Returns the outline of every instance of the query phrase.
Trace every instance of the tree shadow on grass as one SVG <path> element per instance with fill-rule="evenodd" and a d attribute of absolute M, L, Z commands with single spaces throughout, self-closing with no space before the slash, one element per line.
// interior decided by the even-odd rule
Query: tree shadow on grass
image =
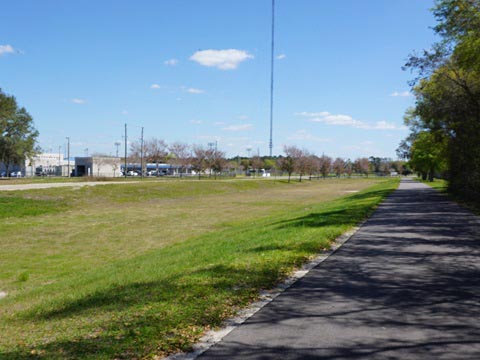
<path fill-rule="evenodd" d="M 30 322 L 53 328 L 59 322 L 72 321 L 72 327 L 80 316 L 87 321 L 90 317 L 94 320 L 101 313 L 110 320 L 101 320 L 92 331 L 76 329 L 82 334 L 69 338 L 57 331 L 55 340 L 32 347 L 25 345 L 0 353 L 0 359 L 29 359 L 36 356 L 49 359 L 110 358 L 126 359 L 179 350 L 188 351 L 192 343 L 197 340 L 205 328 L 218 326 L 226 319 L 234 314 L 235 309 L 246 304 L 254 298 L 262 288 L 270 288 L 282 274 L 267 265 L 261 267 L 245 270 L 226 265 L 205 266 L 188 274 L 156 281 L 120 285 L 97 291 L 76 300 L 60 304 L 52 310 L 21 315 L 22 321 Z M 226 302 L 230 304 L 230 309 L 223 306 Z"/>

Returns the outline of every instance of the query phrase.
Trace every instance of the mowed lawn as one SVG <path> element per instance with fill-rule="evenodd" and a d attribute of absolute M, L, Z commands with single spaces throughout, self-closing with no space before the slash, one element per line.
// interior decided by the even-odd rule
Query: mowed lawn
<path fill-rule="evenodd" d="M 296 268 L 323 249 L 328 248 L 331 241 L 366 217 L 383 198 L 398 185 L 398 180 L 372 179 L 307 180 L 302 183 L 260 179 L 256 180 L 178 180 L 76 188 L 63 188 L 0 193 L 0 291 L 8 294 L 0 300 L 0 359 L 30 358 L 67 359 L 87 358 L 112 359 L 150 358 L 188 349 L 206 330 L 213 328 L 258 297 L 259 291 L 272 287 Z"/>

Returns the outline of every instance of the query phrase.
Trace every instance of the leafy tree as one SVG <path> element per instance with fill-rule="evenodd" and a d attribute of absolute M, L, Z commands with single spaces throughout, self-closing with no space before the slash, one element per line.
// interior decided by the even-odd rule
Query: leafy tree
<path fill-rule="evenodd" d="M 329 174 L 331 170 L 332 162 L 332 158 L 328 157 L 330 156 L 322 155 L 319 159 L 319 168 L 321 175 L 322 173 L 323 178 L 326 178 Z"/>
<path fill-rule="evenodd" d="M 167 143 L 162 139 L 152 138 L 145 141 L 144 148 L 144 157 L 147 162 L 154 163 L 156 164 L 156 171 L 157 177 L 159 174 L 159 164 L 167 162 L 169 158 L 169 154 L 167 150 L 168 148 Z"/>
<path fill-rule="evenodd" d="M 247 158 L 243 158 L 242 160 L 241 158 L 241 165 L 244 171 L 245 171 L 245 175 L 248 175 L 249 170 L 251 166 L 251 159 Z"/>
<path fill-rule="evenodd" d="M 253 156 L 251 160 L 251 165 L 254 170 L 255 170 L 255 174 L 259 175 L 258 174 L 259 170 L 265 167 L 263 159 L 259 156 Z"/>
<path fill-rule="evenodd" d="M 286 155 L 285 157 L 280 157 L 278 160 L 278 165 L 280 169 L 288 174 L 288 182 L 290 182 L 292 173 L 294 172 L 295 168 L 295 160 L 291 153 L 291 147 L 284 146 L 284 151 Z"/>
<path fill-rule="evenodd" d="M 334 160 L 334 161 L 332 165 L 333 170 L 336 176 L 339 177 L 345 172 L 345 168 L 346 164 L 344 160 L 342 158 L 338 157 Z"/>
<path fill-rule="evenodd" d="M 416 139 L 413 143 L 411 148 L 410 163 L 411 167 L 422 175 L 423 180 L 429 179 L 429 181 L 433 181 L 435 172 L 443 170 L 445 163 L 445 154 L 444 156 L 445 147 L 441 146 L 439 142 L 431 132 L 423 131 L 417 135 Z"/>
<path fill-rule="evenodd" d="M 416 134 L 424 130 L 435 135 L 431 139 L 439 148 L 446 147 L 444 154 L 450 178 L 449 185 L 450 191 L 480 202 L 480 51 L 480 0 L 439 0 L 433 11 L 438 23 L 434 30 L 441 37 L 441 41 L 433 45 L 431 49 L 419 55 L 415 54 L 411 55 L 405 67 L 417 72 L 417 76 L 412 83 L 416 101 L 415 107 L 411 110 L 406 122 L 412 130 L 411 138 L 400 146 L 404 148 L 412 147 L 416 140 Z"/>
<path fill-rule="evenodd" d="M 26 159 L 31 157 L 39 150 L 36 144 L 39 133 L 34 127 L 32 118 L 25 108 L 19 107 L 14 97 L 6 94 L 0 88 L 0 160 L 5 164 L 7 174 L 10 174 L 10 167 L 15 164 L 21 165 Z"/>
<path fill-rule="evenodd" d="M 193 155 L 191 159 L 191 163 L 192 169 L 198 173 L 199 181 L 201 178 L 201 173 L 204 172 L 207 166 L 207 160 L 208 154 L 207 152 L 208 150 L 201 146 L 196 145 L 194 146 L 193 147 Z"/>
<path fill-rule="evenodd" d="M 269 171 L 270 172 L 274 171 L 275 173 L 276 171 L 276 162 L 274 158 L 265 158 L 264 161 L 264 165 L 265 169 Z"/>
<path fill-rule="evenodd" d="M 304 161 L 308 164 L 306 164 L 307 169 L 306 172 L 309 176 L 310 180 L 311 180 L 313 175 L 319 172 L 319 160 L 317 156 L 312 154 L 307 156 L 306 156 Z"/>
<path fill-rule="evenodd" d="M 190 164 L 190 148 L 188 144 L 183 143 L 179 142 L 175 142 L 169 146 L 170 158 L 169 160 L 170 162 L 181 166 L 181 173 L 186 172 L 188 167 Z"/>
<path fill-rule="evenodd" d="M 368 158 L 359 158 L 355 160 L 354 165 L 355 170 L 358 174 L 362 174 L 368 176 L 370 172 L 370 163 Z"/>
<path fill-rule="evenodd" d="M 217 175 L 221 173 L 227 166 L 227 162 L 225 158 L 225 153 L 222 151 L 215 149 L 211 149 L 207 150 L 207 165 L 210 169 L 210 173 L 213 171 L 216 180 Z"/>
<path fill-rule="evenodd" d="M 349 178 L 350 178 L 353 172 L 353 164 L 350 159 L 347 159 L 345 162 L 345 172 Z"/>

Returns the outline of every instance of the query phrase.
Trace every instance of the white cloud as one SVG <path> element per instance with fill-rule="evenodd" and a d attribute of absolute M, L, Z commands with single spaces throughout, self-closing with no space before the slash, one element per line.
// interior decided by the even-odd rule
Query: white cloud
<path fill-rule="evenodd" d="M 205 90 L 194 88 L 188 88 L 187 87 L 186 92 L 193 94 L 201 94 L 205 93 Z"/>
<path fill-rule="evenodd" d="M 193 138 L 205 141 L 211 141 L 211 140 L 220 142 L 222 138 L 218 136 L 208 135 L 196 135 L 198 136 L 194 136 Z"/>
<path fill-rule="evenodd" d="M 296 115 L 307 117 L 311 117 L 309 118 L 316 117 L 321 117 L 330 115 L 330 113 L 325 111 L 323 112 L 305 112 L 295 113 L 295 115 Z"/>
<path fill-rule="evenodd" d="M 232 125 L 222 128 L 224 129 L 222 130 L 235 132 L 240 131 L 246 131 L 252 129 L 253 125 L 251 124 L 241 124 L 239 125 Z"/>
<path fill-rule="evenodd" d="M 72 103 L 79 104 L 85 104 L 86 102 L 86 100 L 85 99 L 77 98 L 72 98 L 71 101 Z"/>
<path fill-rule="evenodd" d="M 158 89 L 162 88 L 162 86 L 158 84 L 153 84 L 149 87 L 152 89 Z"/>
<path fill-rule="evenodd" d="M 413 95 L 408 91 L 398 92 L 397 91 L 393 92 L 390 96 L 395 97 L 409 97 Z"/>
<path fill-rule="evenodd" d="M 190 123 L 193 124 L 201 124 L 204 122 L 201 120 L 190 120 Z"/>
<path fill-rule="evenodd" d="M 365 128 L 377 130 L 394 130 L 398 128 L 395 124 L 389 123 L 388 123 L 385 121 L 379 121 L 372 124 L 368 125 L 367 124 Z"/>
<path fill-rule="evenodd" d="M 245 51 L 241 50 L 234 49 L 218 50 L 208 49 L 210 50 L 203 50 L 195 52 L 190 58 L 190 60 L 194 61 L 204 66 L 211 67 L 215 67 L 222 70 L 232 70 L 237 68 L 240 63 L 249 59 L 253 59 L 254 56 Z"/>
<path fill-rule="evenodd" d="M 170 66 L 176 66 L 178 64 L 178 60 L 173 58 L 165 61 L 164 60 L 164 64 Z"/>
<path fill-rule="evenodd" d="M 385 121 L 379 121 L 374 123 L 370 123 L 358 120 L 355 119 L 348 115 L 339 114 L 335 115 L 328 112 L 301 112 L 294 114 L 308 118 L 312 122 L 324 123 L 329 125 L 346 126 L 350 126 L 355 128 L 373 130 L 404 130 L 407 128 L 404 126 L 398 126 L 392 123 L 389 123 Z"/>
<path fill-rule="evenodd" d="M 245 115 L 241 115 L 237 116 L 237 119 L 241 120 L 245 120 L 249 119 L 249 116 Z"/>
<path fill-rule="evenodd" d="M 302 129 L 297 131 L 293 134 L 286 139 L 290 140 L 309 141 L 321 142 L 331 142 L 331 139 L 317 137 L 313 135 L 306 131 L 307 130 Z"/>
<path fill-rule="evenodd" d="M 277 56 L 276 59 L 281 60 L 286 58 L 287 57 L 286 54 L 281 54 Z"/>
<path fill-rule="evenodd" d="M 12 46 L 7 44 L 8 45 L 0 45 L 0 56 L 7 55 L 5 54 L 15 53 L 16 51 Z"/>

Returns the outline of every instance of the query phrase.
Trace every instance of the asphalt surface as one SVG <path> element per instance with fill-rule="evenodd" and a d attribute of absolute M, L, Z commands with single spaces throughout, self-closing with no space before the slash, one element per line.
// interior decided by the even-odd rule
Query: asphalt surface
<path fill-rule="evenodd" d="M 378 209 L 357 233 L 334 254 L 202 355 L 198 359 L 423 359 L 480 359 L 480 218 L 474 215 L 423 184 L 406 180 Z"/>

